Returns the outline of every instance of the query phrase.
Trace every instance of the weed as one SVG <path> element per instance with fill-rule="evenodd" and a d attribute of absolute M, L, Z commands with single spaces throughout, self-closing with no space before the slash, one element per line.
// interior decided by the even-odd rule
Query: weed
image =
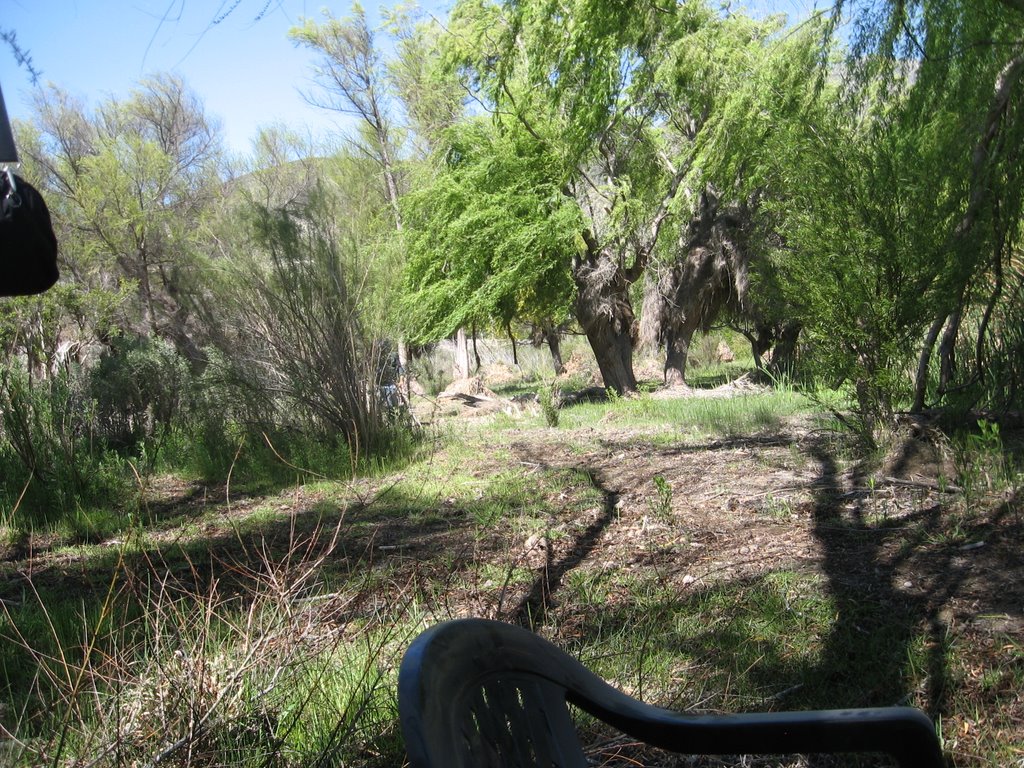
<path fill-rule="evenodd" d="M 977 423 L 977 431 L 958 432 L 949 439 L 948 444 L 955 472 L 955 481 L 961 490 L 965 506 L 971 509 L 983 494 L 994 492 L 1004 492 L 1013 488 L 1016 484 L 1012 464 L 1006 453 L 998 424 L 981 419 Z"/>
<path fill-rule="evenodd" d="M 649 501 L 649 505 L 652 516 L 656 519 L 664 522 L 670 520 L 672 516 L 672 506 L 673 490 L 671 485 L 662 474 L 658 474 L 653 477 L 653 482 L 655 493 L 654 497 Z"/>
<path fill-rule="evenodd" d="M 554 381 L 541 386 L 538 390 L 538 396 L 540 407 L 546 423 L 550 427 L 557 427 L 559 424 L 559 395 Z"/>
<path fill-rule="evenodd" d="M 761 510 L 770 517 L 777 519 L 783 519 L 788 518 L 794 515 L 794 510 L 793 505 L 790 499 L 782 497 L 777 497 L 769 492 L 765 497 L 762 505 Z"/>
<path fill-rule="evenodd" d="M 371 722 L 394 723 L 394 657 L 417 630 L 399 594 L 386 615 L 365 614 L 364 602 L 370 591 L 358 588 L 328 594 L 318 584 L 324 563 L 333 553 L 339 529 L 318 529 L 305 536 L 294 532 L 291 543 L 276 556 L 265 542 L 250 550 L 248 558 L 227 568 L 240 576 L 229 584 L 196 581 L 205 565 L 187 557 L 178 566 L 147 557 L 141 569 L 123 559 L 115 571 L 105 600 L 84 615 L 75 610 L 78 600 L 37 592 L 35 602 L 12 612 L 3 602 L 3 633 L 11 641 L 2 658 L 7 690 L 27 689 L 35 693 L 16 728 L 21 762 L 74 763 L 83 762 L 212 765 L 279 764 L 286 754 L 306 765 L 330 755 L 339 760 L 362 742 L 357 734 Z M 30 677 L 12 677 L 14 658 L 27 658 L 36 673 Z M 345 616 L 374 618 L 353 630 Z"/>

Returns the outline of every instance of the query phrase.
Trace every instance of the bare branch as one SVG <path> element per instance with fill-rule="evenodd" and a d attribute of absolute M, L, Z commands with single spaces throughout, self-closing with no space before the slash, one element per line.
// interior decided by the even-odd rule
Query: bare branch
<path fill-rule="evenodd" d="M 37 85 L 42 73 L 34 67 L 31 55 L 17 43 L 16 34 L 13 30 L 8 30 L 0 28 L 0 39 L 8 45 L 11 50 L 16 62 L 19 66 L 24 67 L 30 76 L 31 81 L 33 85 Z"/>

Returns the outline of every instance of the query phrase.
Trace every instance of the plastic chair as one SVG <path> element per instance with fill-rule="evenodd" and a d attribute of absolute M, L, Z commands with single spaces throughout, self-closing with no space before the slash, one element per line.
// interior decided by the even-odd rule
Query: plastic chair
<path fill-rule="evenodd" d="M 571 703 L 622 732 L 649 745 L 683 754 L 795 754 L 856 752 L 889 753 L 904 767 L 935 768 L 945 765 L 934 726 L 922 711 L 909 707 L 719 715 L 683 715 L 645 704 L 616 690 L 570 656 L 538 636 L 520 627 L 481 619 L 463 619 L 437 625 L 421 634 L 406 651 L 399 672 L 399 709 L 401 726 L 412 768 L 490 768 L 520 766 L 583 768 L 588 765 L 566 703 Z"/>

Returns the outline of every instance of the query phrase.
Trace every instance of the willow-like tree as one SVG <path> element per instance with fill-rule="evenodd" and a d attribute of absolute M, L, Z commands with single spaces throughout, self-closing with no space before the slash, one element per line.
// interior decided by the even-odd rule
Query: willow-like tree
<path fill-rule="evenodd" d="M 1002 408 L 1019 401 L 1024 352 L 1019 307 L 1024 278 L 1019 247 L 1024 186 L 1020 152 L 1024 142 L 1024 5 L 1018 0 L 983 0 L 979 2 L 922 0 L 869 4 L 845 0 L 834 11 L 853 13 L 859 22 L 853 49 L 859 95 L 871 84 L 899 107 L 893 122 L 926 147 L 929 162 L 907 169 L 901 187 L 906 191 L 928 179 L 935 179 L 937 195 L 918 213 L 927 219 L 930 208 L 945 214 L 935 222 L 929 242 L 933 276 L 921 285 L 930 300 L 930 313 L 923 337 L 915 381 L 913 407 L 920 410 L 928 403 L 952 399 L 968 406 L 983 400 Z M 938 366 L 931 364 L 937 351 Z"/>
<path fill-rule="evenodd" d="M 676 237 L 662 249 L 657 264 L 657 280 L 647 280 L 642 328 L 646 340 L 657 340 L 666 347 L 665 378 L 667 384 L 684 383 L 689 346 L 696 330 L 707 330 L 724 315 L 748 332 L 757 360 L 772 343 L 797 326 L 779 315 L 773 293 L 757 290 L 767 269 L 763 256 L 772 231 L 759 224 L 760 207 L 765 199 L 785 197 L 789 170 L 776 163 L 774 146 L 791 140 L 794 130 L 812 120 L 817 101 L 822 27 L 811 21 L 794 30 L 784 28 L 781 16 L 758 21 L 737 13 L 721 16 L 705 9 L 699 24 L 689 25 L 673 38 L 655 75 L 660 90 L 670 95 L 671 128 L 686 141 L 693 170 L 684 181 L 687 203 L 671 230 Z M 689 105 L 682 116 L 698 115 L 685 123 L 679 118 L 680 105 Z"/>
<path fill-rule="evenodd" d="M 1011 1 L 862 3 L 851 0 L 836 8 L 856 19 L 850 57 L 841 69 L 847 97 L 807 124 L 798 140 L 777 146 L 779 158 L 792 171 L 786 219 L 786 280 L 790 297 L 804 321 L 820 362 L 831 375 L 848 378 L 856 384 L 860 412 L 873 421 L 906 406 L 919 410 L 930 404 L 1006 406 L 1019 398 L 1024 347 L 1019 306 L 1024 279 L 1019 250 L 1023 193 L 1020 157 L 1024 134 L 1021 92 L 1024 72 L 1023 7 Z"/>
<path fill-rule="evenodd" d="M 430 183 L 411 193 L 405 201 L 408 213 L 406 287 L 402 311 L 413 338 L 423 343 L 446 337 L 461 327 L 491 324 L 508 329 L 514 320 L 543 324 L 548 318 L 561 316 L 572 297 L 574 287 L 568 265 L 581 247 L 578 234 L 582 223 L 578 207 L 560 191 L 558 167 L 542 146 L 522 129 L 501 133 L 490 122 L 475 119 L 450 129 L 439 169 Z"/>
<path fill-rule="evenodd" d="M 528 0 L 498 4 L 465 1 L 457 5 L 452 14 L 449 59 L 472 94 L 493 116 L 501 131 L 524 131 L 551 160 L 554 185 L 579 209 L 581 225 L 574 233 L 578 248 L 568 256 L 568 268 L 575 287 L 572 311 L 588 338 L 606 386 L 623 393 L 636 389 L 632 360 L 638 327 L 630 292 L 651 261 L 673 212 L 680 186 L 691 169 L 690 143 L 704 117 L 690 102 L 676 103 L 656 83 L 655 72 L 670 42 L 714 16 L 700 3 L 553 4 Z"/>

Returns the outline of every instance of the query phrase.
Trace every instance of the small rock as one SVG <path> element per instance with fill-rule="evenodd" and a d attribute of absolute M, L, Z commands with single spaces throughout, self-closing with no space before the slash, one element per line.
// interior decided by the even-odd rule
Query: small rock
<path fill-rule="evenodd" d="M 546 538 L 537 534 L 532 534 L 526 541 L 524 547 L 527 552 L 537 549 L 543 550 L 547 548 L 548 544 Z"/>
<path fill-rule="evenodd" d="M 682 582 L 684 586 L 690 585 L 696 581 L 695 577 L 689 574 L 688 574 L 683 577 Z"/>

